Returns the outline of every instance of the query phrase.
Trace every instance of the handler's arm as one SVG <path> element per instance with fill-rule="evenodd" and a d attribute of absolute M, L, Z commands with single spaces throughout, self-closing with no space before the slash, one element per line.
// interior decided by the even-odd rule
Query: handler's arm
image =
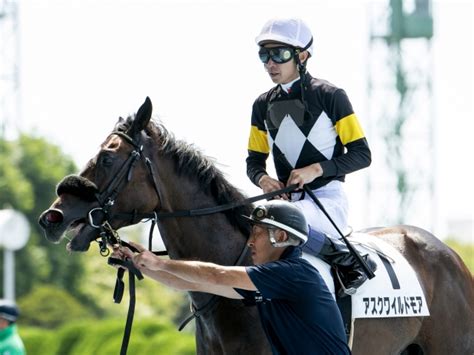
<path fill-rule="evenodd" d="M 166 259 L 162 259 L 146 250 L 140 244 L 130 243 L 141 252 L 134 255 L 128 250 L 125 251 L 128 257 L 132 257 L 134 264 L 146 275 L 153 279 L 166 285 L 179 290 L 196 291 L 216 294 L 224 297 L 241 299 L 243 297 L 235 291 L 233 287 L 251 290 L 256 289 L 249 277 L 244 267 L 227 267 L 209 263 L 194 261 L 179 261 Z"/>
<path fill-rule="evenodd" d="M 190 282 L 218 286 L 225 286 L 229 287 L 255 291 L 256 288 L 247 273 L 245 267 L 239 266 L 224 266 L 206 262 L 194 261 L 166 260 L 161 260 L 160 268 L 165 271 Z"/>
<path fill-rule="evenodd" d="M 190 282 L 165 271 L 151 270 L 146 268 L 142 268 L 141 270 L 143 274 L 149 277 L 154 280 L 159 282 L 169 287 L 182 291 L 188 291 L 203 292 L 210 293 L 229 298 L 239 299 L 243 298 L 231 287 L 215 286 Z"/>

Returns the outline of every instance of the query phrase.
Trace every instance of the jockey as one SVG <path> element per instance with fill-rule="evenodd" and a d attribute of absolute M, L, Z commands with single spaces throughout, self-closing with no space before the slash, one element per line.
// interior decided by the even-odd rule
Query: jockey
<path fill-rule="evenodd" d="M 346 355 L 351 353 L 347 344 L 341 314 L 332 295 L 318 271 L 306 260 L 302 258 L 301 245 L 307 241 L 308 225 L 303 213 L 293 204 L 286 201 L 274 200 L 256 207 L 247 218 L 252 226 L 251 234 L 247 242 L 254 265 L 250 266 L 225 266 L 207 262 L 180 260 L 162 259 L 138 244 L 129 243 L 139 251 L 135 254 L 125 247 L 114 246 L 114 257 L 130 257 L 136 266 L 148 277 L 176 289 L 210 293 L 229 298 L 240 299 L 248 306 L 256 306 L 260 316 L 260 320 L 274 354 L 331 354 Z"/>
<path fill-rule="evenodd" d="M 345 175 L 371 165 L 371 154 L 365 136 L 345 91 L 324 80 L 312 77 L 306 70 L 307 61 L 313 54 L 313 39 L 310 29 L 301 19 L 272 19 L 266 23 L 256 41 L 259 46 L 259 56 L 272 81 L 277 85 L 256 99 L 252 107 L 251 128 L 248 146 L 247 174 L 251 181 L 266 193 L 280 189 L 287 185 L 298 184 L 301 189 L 306 183 L 318 198 L 340 230 L 344 233 L 349 229 L 347 219 L 348 205 L 343 186 Z M 367 279 L 365 272 L 341 240 L 336 230 L 311 198 L 303 193 L 293 193 L 278 198 L 288 199 L 303 211 L 311 228 L 309 240 L 303 251 L 320 257 L 342 273 L 344 285 L 339 295 L 350 294 Z M 266 170 L 266 160 L 272 151 L 277 178 L 271 177 Z"/>

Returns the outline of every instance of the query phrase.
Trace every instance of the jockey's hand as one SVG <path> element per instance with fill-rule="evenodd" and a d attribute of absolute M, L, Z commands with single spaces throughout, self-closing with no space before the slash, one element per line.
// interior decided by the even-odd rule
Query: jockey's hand
<path fill-rule="evenodd" d="M 277 180 L 272 178 L 268 175 L 263 175 L 258 182 L 263 191 L 263 193 L 267 193 L 275 191 L 281 189 L 282 189 L 286 186 L 283 183 Z M 288 194 L 281 194 L 283 195 L 276 196 L 273 198 L 278 199 L 289 200 L 289 198 Z"/>
<path fill-rule="evenodd" d="M 128 243 L 139 251 L 133 255 L 133 252 L 130 256 L 135 266 L 141 270 L 146 269 L 154 271 L 160 270 L 162 268 L 163 262 L 159 257 L 151 252 L 141 245 L 133 242 Z"/>
<path fill-rule="evenodd" d="M 297 169 L 292 170 L 288 179 L 287 186 L 292 185 L 296 183 L 301 190 L 305 184 L 310 183 L 319 177 L 323 175 L 323 169 L 319 163 L 315 163 L 305 167 Z"/>

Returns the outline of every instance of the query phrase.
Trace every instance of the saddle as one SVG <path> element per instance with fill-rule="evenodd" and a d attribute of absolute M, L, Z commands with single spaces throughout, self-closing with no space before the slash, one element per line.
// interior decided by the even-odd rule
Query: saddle
<path fill-rule="evenodd" d="M 381 239 L 366 233 L 354 233 L 348 238 L 361 255 L 368 255 L 370 260 L 376 264 L 375 277 L 364 282 L 352 295 L 339 297 L 338 292 L 341 288 L 338 277 L 330 264 L 315 256 L 307 253 L 303 249 L 303 257 L 311 263 L 319 272 L 336 301 L 339 307 L 344 323 L 349 344 L 351 344 L 353 332 L 353 324 L 356 319 L 365 318 L 423 317 L 430 315 L 422 287 L 413 268 L 399 251 Z"/>

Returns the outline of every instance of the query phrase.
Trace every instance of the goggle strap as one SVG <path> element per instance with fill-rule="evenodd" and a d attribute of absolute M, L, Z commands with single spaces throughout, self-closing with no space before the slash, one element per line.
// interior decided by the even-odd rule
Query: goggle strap
<path fill-rule="evenodd" d="M 313 41 L 313 37 L 311 37 L 311 38 L 307 45 L 303 48 L 299 48 L 295 47 L 295 54 L 298 54 L 306 50 L 312 45 Z"/>
<path fill-rule="evenodd" d="M 302 51 L 306 50 L 312 45 L 313 41 L 313 37 L 311 37 L 311 38 L 307 45 L 303 48 L 302 47 Z"/>

